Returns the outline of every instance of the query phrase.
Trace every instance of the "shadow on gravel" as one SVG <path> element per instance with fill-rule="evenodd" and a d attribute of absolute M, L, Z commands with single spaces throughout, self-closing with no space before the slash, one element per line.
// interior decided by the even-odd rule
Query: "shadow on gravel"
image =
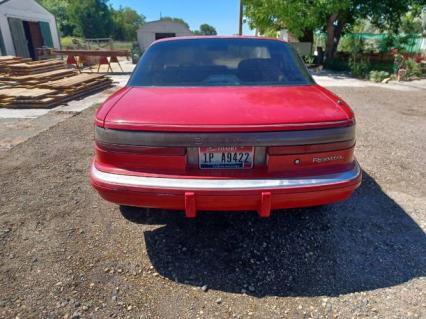
<path fill-rule="evenodd" d="M 184 219 L 183 213 L 122 207 L 123 216 L 134 223 L 151 224 L 165 224 L 156 230 L 145 233 L 147 251 L 154 267 L 162 276 L 181 283 L 197 286 L 207 285 L 209 289 L 238 293 L 245 291 L 252 296 L 312 296 L 327 295 L 331 296 L 392 286 L 426 274 L 426 235 L 404 210 L 385 194 L 372 178 L 365 173 L 363 184 L 348 201 L 326 207 L 314 209 L 295 209 L 275 212 L 270 219 L 262 220 L 254 213 L 203 213 L 195 220 Z"/>

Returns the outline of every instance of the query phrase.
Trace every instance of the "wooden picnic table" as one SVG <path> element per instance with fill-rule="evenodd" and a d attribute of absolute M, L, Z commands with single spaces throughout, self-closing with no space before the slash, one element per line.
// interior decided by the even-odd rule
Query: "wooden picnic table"
<path fill-rule="evenodd" d="M 75 50 L 55 50 L 51 53 L 58 55 L 67 56 L 67 64 L 75 64 L 80 71 L 80 65 L 90 57 L 98 57 L 98 72 L 99 72 L 101 65 L 108 65 L 108 70 L 106 71 L 112 70 L 111 63 L 117 63 L 120 67 L 121 71 L 124 72 L 119 62 L 118 57 L 130 57 L 130 50 Z"/>

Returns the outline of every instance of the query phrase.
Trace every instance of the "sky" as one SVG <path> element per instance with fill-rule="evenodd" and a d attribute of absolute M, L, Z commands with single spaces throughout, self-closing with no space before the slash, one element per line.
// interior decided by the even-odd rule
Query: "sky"
<path fill-rule="evenodd" d="M 199 29 L 199 26 L 205 22 L 215 27 L 219 35 L 232 35 L 238 33 L 239 0 L 108 0 L 116 8 L 127 6 L 134 9 L 145 16 L 147 21 L 159 20 L 160 15 L 165 16 L 176 17 L 184 19 L 190 26 L 191 30 Z M 249 35 L 253 35 L 253 33 L 246 24 L 244 27 L 244 34 Z"/>

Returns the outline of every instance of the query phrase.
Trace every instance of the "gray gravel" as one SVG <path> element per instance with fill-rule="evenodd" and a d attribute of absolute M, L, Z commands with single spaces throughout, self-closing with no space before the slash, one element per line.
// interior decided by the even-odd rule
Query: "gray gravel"
<path fill-rule="evenodd" d="M 298 209 L 275 212 L 269 220 L 260 220 L 255 213 L 203 213 L 197 220 L 185 220 L 182 212 L 133 209 L 121 209 L 100 199 L 88 184 L 87 173 L 93 153 L 93 108 L 63 122 L 3 154 L 0 162 L 0 318 L 106 318 L 378 318 L 426 318 L 426 312 L 426 191 L 425 185 L 426 163 L 426 90 L 403 92 L 376 87 L 362 88 L 339 87 L 332 89 L 353 105 L 358 121 L 358 137 L 357 156 L 364 170 L 364 182 L 351 199 L 345 202 L 317 209 Z"/>

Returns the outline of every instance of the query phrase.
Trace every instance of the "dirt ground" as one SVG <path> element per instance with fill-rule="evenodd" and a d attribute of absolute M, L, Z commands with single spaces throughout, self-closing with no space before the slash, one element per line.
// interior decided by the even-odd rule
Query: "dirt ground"
<path fill-rule="evenodd" d="M 334 91 L 350 103 L 357 114 L 358 128 L 357 156 L 364 171 L 364 182 L 349 201 L 317 209 L 298 209 L 275 212 L 269 220 L 260 220 L 255 213 L 203 213 L 197 220 L 185 220 L 182 212 L 130 209 L 125 210 L 104 201 L 90 188 L 87 175 L 93 153 L 93 108 L 64 121 L 6 152 L 0 156 L 0 318 L 303 318 L 426 318 L 426 146 L 426 89 L 404 92 L 376 87 L 361 88 L 333 87 Z"/>

